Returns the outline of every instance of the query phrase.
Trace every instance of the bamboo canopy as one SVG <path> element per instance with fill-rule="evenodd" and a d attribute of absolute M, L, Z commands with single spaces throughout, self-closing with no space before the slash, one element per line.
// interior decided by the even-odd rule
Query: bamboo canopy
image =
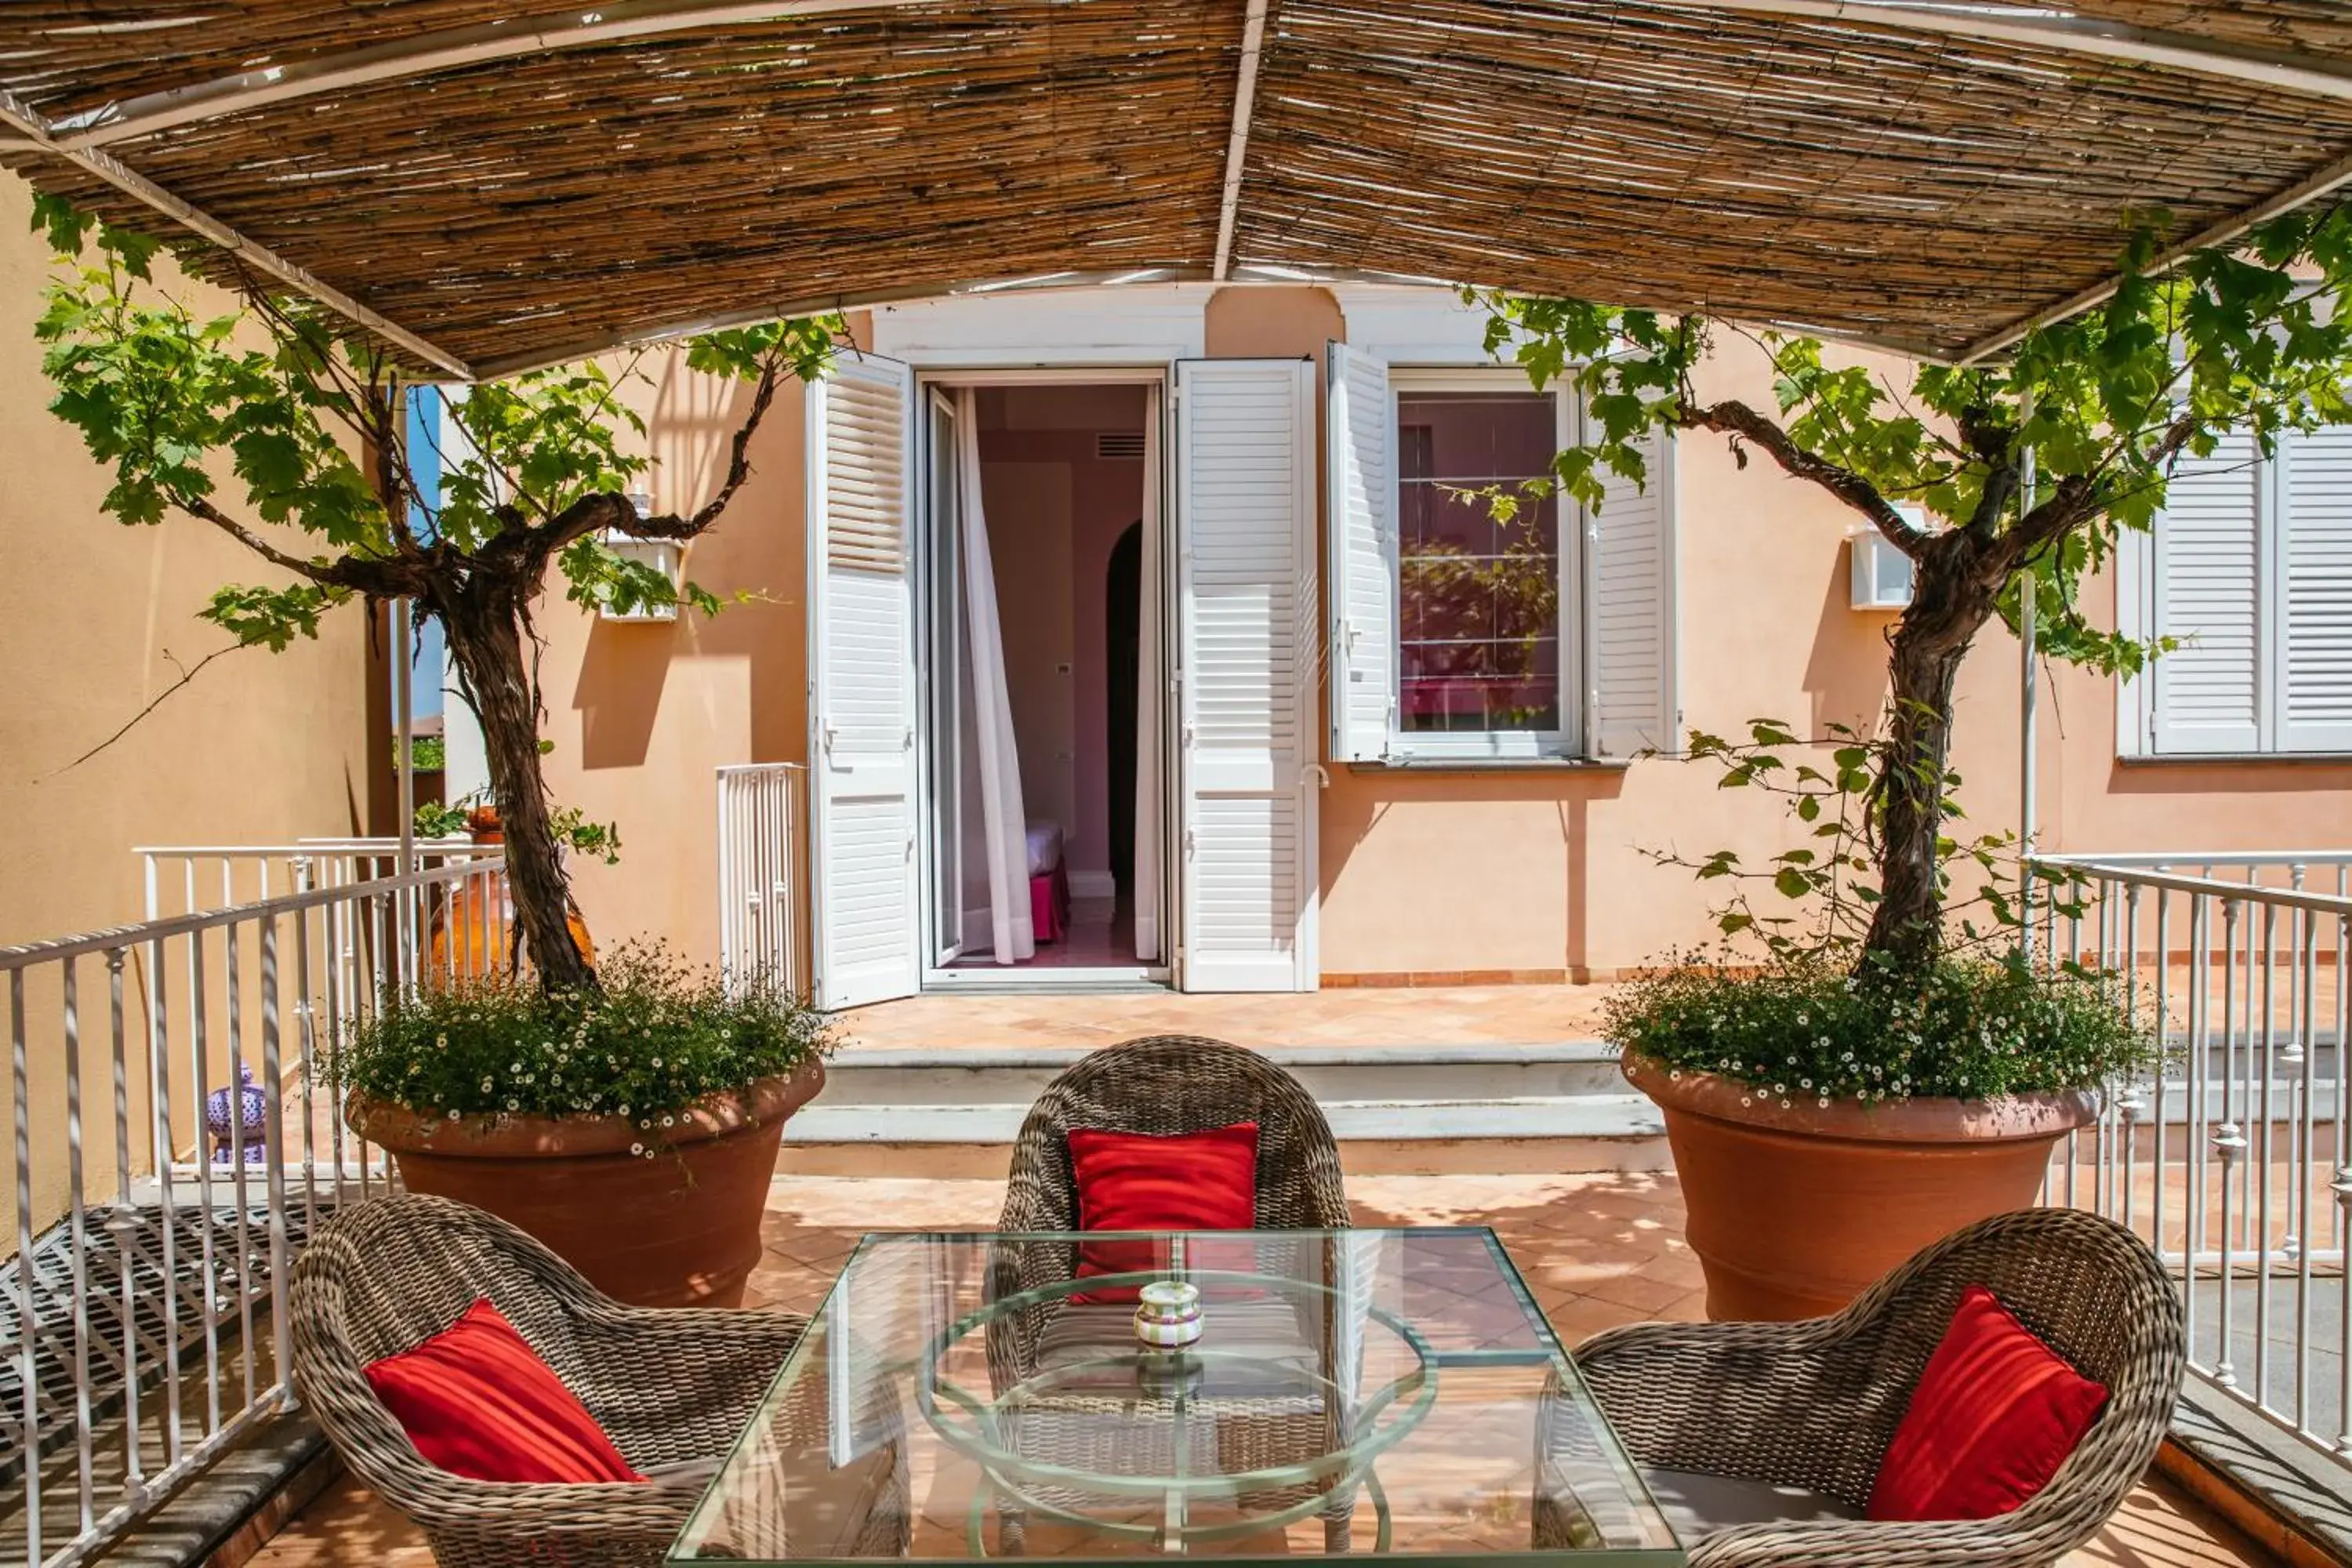
<path fill-rule="evenodd" d="M 1019 282 L 1429 279 L 1726 313 L 1956 360 L 1998 350 L 2031 321 L 2095 299 L 2133 224 L 2156 219 L 2178 245 L 2223 238 L 2252 219 L 2352 184 L 2352 5 L 2326 0 L 2096 0 L 2023 5 L 1889 0 L 604 0 L 557 13 L 525 0 L 12 0 L 0 13 L 0 163 L 129 226 L 207 237 L 201 269 L 299 287 L 355 319 L 431 374 L 475 380 L 697 326 Z"/>

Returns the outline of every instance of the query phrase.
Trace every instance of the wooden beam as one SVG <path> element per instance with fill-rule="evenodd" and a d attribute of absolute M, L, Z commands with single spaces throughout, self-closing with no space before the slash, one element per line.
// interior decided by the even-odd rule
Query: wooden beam
<path fill-rule="evenodd" d="M 1987 43 L 2005 43 L 2242 80 L 2278 89 L 2333 100 L 2352 100 L 2352 59 L 2243 44 L 2200 35 L 2145 27 L 2060 13 L 2054 6 L 1994 4 L 1933 5 L 1908 0 L 1645 0 L 1649 4 L 1703 11 L 1729 12 L 1856 24 Z"/>
<path fill-rule="evenodd" d="M 2326 165 L 2304 180 L 2256 205 L 2214 224 L 2162 252 L 2150 265 L 2150 272 L 2164 273 L 2194 251 L 2226 244 L 2261 223 L 2352 185 L 2352 155 Z M 1953 358 L 1955 363 L 1965 366 L 1992 356 L 2011 346 L 2038 328 L 2060 321 L 2106 301 L 2120 284 L 2120 274 L 2038 310 L 1963 349 Z"/>
<path fill-rule="evenodd" d="M 1268 0 L 1247 0 L 1222 194 L 1217 237 L 1212 271 L 1213 279 L 1223 283 L 1229 275 L 1263 47 Z"/>
<path fill-rule="evenodd" d="M 65 160 L 197 234 L 260 271 L 278 279 L 416 358 L 464 381 L 475 379 L 466 362 L 357 300 L 224 222 L 179 197 L 101 151 L 72 151 L 58 144 L 48 121 L 13 94 L 0 89 L 0 123 L 19 132 L 36 152 Z"/>
<path fill-rule="evenodd" d="M 752 26 L 795 18 L 916 5 L 925 0 L 612 0 L 608 5 L 427 33 L 350 51 L 297 58 L 202 83 L 145 94 L 58 119 L 54 128 L 59 146 L 79 151 L 292 100 L 526 56 L 706 28 Z"/>

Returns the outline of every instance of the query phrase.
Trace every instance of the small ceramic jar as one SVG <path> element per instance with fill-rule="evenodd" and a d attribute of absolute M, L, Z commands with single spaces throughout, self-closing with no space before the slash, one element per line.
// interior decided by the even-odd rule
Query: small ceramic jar
<path fill-rule="evenodd" d="M 1199 1342 L 1203 1331 L 1199 1291 L 1196 1286 L 1180 1281 L 1159 1281 L 1140 1287 L 1133 1325 L 1135 1339 L 1144 1348 L 1164 1352 L 1181 1350 Z"/>

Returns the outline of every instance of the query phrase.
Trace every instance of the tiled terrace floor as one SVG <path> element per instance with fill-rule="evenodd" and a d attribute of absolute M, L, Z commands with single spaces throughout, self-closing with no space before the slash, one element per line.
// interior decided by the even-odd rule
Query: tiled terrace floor
<path fill-rule="evenodd" d="M 844 1012 L 835 1020 L 845 1047 L 1040 1047 L 1091 1048 L 1139 1036 L 1166 1033 L 1197 1034 L 1247 1046 L 1382 1046 L 1548 1043 L 1597 1038 L 1607 986 L 1503 985 L 1419 988 L 1358 987 L 1303 994 L 1190 994 L 1163 991 L 1042 993 L 938 992 Z"/>
<path fill-rule="evenodd" d="M 1702 1311 L 1699 1267 L 1683 1242 L 1680 1193 L 1671 1175 L 1611 1174 L 1557 1176 L 1366 1176 L 1349 1182 L 1360 1223 L 1386 1225 L 1472 1223 L 1493 1225 L 1561 1336 L 1571 1343 L 1607 1326 L 1635 1319 L 1696 1319 Z M 987 1229 L 1000 1210 L 1003 1186 L 997 1181 L 793 1177 L 779 1182 L 770 1202 L 767 1261 L 753 1279 L 751 1304 L 808 1311 L 818 1303 L 859 1234 L 877 1227 Z M 2229 1568 L 2271 1561 L 2165 1482 L 2144 1485 L 2096 1540 L 2065 1560 L 2065 1568 Z M 429 1568 L 431 1556 L 414 1531 L 354 1482 L 339 1481 L 262 1552 L 259 1568 Z"/>

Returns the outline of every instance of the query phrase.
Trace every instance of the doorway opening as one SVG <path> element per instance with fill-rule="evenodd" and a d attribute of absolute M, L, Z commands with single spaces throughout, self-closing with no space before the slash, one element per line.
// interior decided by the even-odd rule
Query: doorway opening
<path fill-rule="evenodd" d="M 926 377 L 923 393 L 923 784 L 926 798 L 927 986 L 1167 984 L 1168 803 L 1172 758 L 1164 733 L 1168 574 L 1156 568 L 1161 544 L 1159 376 L 1086 381 L 999 375 Z"/>

